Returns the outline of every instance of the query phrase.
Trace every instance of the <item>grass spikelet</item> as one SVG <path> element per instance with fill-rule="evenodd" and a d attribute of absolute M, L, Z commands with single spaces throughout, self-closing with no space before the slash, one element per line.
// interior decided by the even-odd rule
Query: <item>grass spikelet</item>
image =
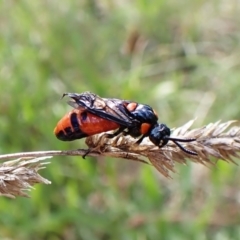
<path fill-rule="evenodd" d="M 180 143 L 186 148 L 197 153 L 199 155 L 190 155 L 183 151 L 176 145 L 170 141 L 167 145 L 160 149 L 151 143 L 146 137 L 140 145 L 135 144 L 136 140 L 129 136 L 120 135 L 111 139 L 106 137 L 105 133 L 92 136 L 86 138 L 86 143 L 91 151 L 81 149 L 77 150 L 61 151 L 56 150 L 48 151 L 28 152 L 0 155 L 0 160 L 8 160 L 0 165 L 0 195 L 13 198 L 17 196 L 21 196 L 28 197 L 27 191 L 31 190 L 36 183 L 50 184 L 51 182 L 40 175 L 38 171 L 46 167 L 47 162 L 42 162 L 53 156 L 84 156 L 87 152 L 89 156 L 104 156 L 116 158 L 122 158 L 128 160 L 151 164 L 162 174 L 166 177 L 170 178 L 170 172 L 174 172 L 175 163 L 186 164 L 187 160 L 205 165 L 213 165 L 219 160 L 235 163 L 233 158 L 239 158 L 240 144 L 240 128 L 235 121 L 229 121 L 225 123 L 218 122 L 209 124 L 203 127 L 194 129 L 190 129 L 195 120 L 192 120 L 182 126 L 173 130 L 171 136 L 178 138 L 193 138 L 197 140 L 192 142 Z"/>
<path fill-rule="evenodd" d="M 169 178 L 169 172 L 174 172 L 174 166 L 175 162 L 185 164 L 187 160 L 205 165 L 215 164 L 218 159 L 229 162 L 234 162 L 232 157 L 239 157 L 240 145 L 240 129 L 238 126 L 234 126 L 229 129 L 229 127 L 237 123 L 236 121 L 229 121 L 225 123 L 221 123 L 220 121 L 206 125 L 206 126 L 190 130 L 190 128 L 194 122 L 194 120 L 192 120 L 180 127 L 173 130 L 171 136 L 178 138 L 193 138 L 197 140 L 193 142 L 187 142 L 182 145 L 188 149 L 197 152 L 197 156 L 188 154 L 184 152 L 176 145 L 172 142 L 169 141 L 167 145 L 160 149 L 151 143 L 148 138 L 145 138 L 141 145 L 135 145 L 136 140 L 128 136 L 119 136 L 113 139 L 105 138 L 104 134 L 95 135 L 87 138 L 86 142 L 89 147 L 102 154 L 107 156 L 114 152 L 122 155 L 128 153 L 128 159 L 130 159 L 133 153 L 136 159 L 137 156 L 138 161 L 148 158 L 151 164 L 161 173 L 165 176 Z"/>
<path fill-rule="evenodd" d="M 21 158 L 14 160 L 5 162 L 0 165 L 0 196 L 6 196 L 12 198 L 16 198 L 14 197 L 19 196 L 30 197 L 26 192 L 31 190 L 34 184 L 39 183 L 50 184 L 51 182 L 39 175 L 38 171 L 44 168 L 47 162 L 40 162 L 51 157 L 42 157 L 40 158 Z"/>

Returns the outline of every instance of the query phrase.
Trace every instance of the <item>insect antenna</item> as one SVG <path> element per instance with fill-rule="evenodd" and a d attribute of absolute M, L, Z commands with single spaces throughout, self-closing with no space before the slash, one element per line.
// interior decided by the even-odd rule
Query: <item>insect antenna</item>
<path fill-rule="evenodd" d="M 198 155 L 197 152 L 189 150 L 185 148 L 180 144 L 178 143 L 181 142 L 192 142 L 197 140 L 192 138 L 186 139 L 177 138 L 167 137 L 168 140 L 170 140 L 176 144 L 180 149 L 186 153 L 190 154 L 191 155 Z"/>

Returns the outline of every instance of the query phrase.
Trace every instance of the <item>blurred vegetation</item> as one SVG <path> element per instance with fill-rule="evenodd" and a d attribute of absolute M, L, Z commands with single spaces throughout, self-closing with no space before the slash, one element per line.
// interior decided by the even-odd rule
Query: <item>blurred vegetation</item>
<path fill-rule="evenodd" d="M 83 140 L 72 142 L 59 142 L 52 133 L 57 121 L 71 109 L 61 97 L 63 92 L 75 92 L 92 91 L 104 97 L 131 99 L 151 105 L 157 110 L 161 122 L 167 123 L 169 127 L 179 126 L 196 116 L 198 126 L 221 119 L 225 121 L 239 118 L 240 112 L 240 61 L 240 27 L 239 2 L 232 0 L 205 1 L 149 0 L 124 1 L 88 0 L 37 1 L 25 0 L 2 0 L 0 4 L 0 129 L 0 153 L 61 149 L 74 149 L 85 146 Z M 177 173 L 172 175 L 173 180 L 168 180 L 163 177 L 150 166 L 113 159 L 94 159 L 88 157 L 86 161 L 76 157 L 55 158 L 42 174 L 53 182 L 51 186 L 38 185 L 31 193 L 32 198 L 11 200 L 4 198 L 0 198 L 0 239 L 62 240 L 66 239 L 95 240 L 120 239 L 118 240 L 187 239 L 203 240 L 208 239 L 238 239 L 240 232 L 240 209 L 239 196 L 240 167 L 219 162 L 216 168 L 207 168 L 199 165 L 177 166 Z"/>

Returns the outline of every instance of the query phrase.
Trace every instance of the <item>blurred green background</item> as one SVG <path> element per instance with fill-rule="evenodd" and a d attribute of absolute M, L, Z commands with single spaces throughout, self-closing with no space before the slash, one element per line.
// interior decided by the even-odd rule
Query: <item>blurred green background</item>
<path fill-rule="evenodd" d="M 224 121 L 240 118 L 240 13 L 240 2 L 233 0 L 182 0 L 156 0 L 116 1 L 98 0 L 47 0 L 36 1 L 26 0 L 1 0 L 0 5 L 0 149 L 1 154 L 28 151 L 85 148 L 84 140 L 72 142 L 61 142 L 54 137 L 53 130 L 58 120 L 71 109 L 61 97 L 63 92 L 75 92 L 92 91 L 104 97 L 130 99 L 153 106 L 157 111 L 161 122 L 167 123 L 170 128 L 180 126 L 193 118 L 198 117 L 195 126 L 199 126 L 222 119 Z M 88 158 L 84 160 L 78 157 L 55 157 L 41 174 L 52 181 L 52 185 L 39 185 L 30 193 L 31 199 L 20 198 L 14 199 L 0 198 L 0 239 L 9 240 L 63 240 L 67 239 L 80 240 L 145 240 L 168 239 L 174 240 L 239 239 L 240 233 L 240 168 L 236 165 L 219 162 L 216 168 L 209 169 L 198 164 L 177 165 L 172 180 L 165 179 L 153 167 L 118 159 Z"/>

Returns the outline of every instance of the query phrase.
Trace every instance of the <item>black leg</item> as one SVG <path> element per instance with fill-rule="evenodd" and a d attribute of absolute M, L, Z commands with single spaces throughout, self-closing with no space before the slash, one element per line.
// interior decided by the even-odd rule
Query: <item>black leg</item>
<path fill-rule="evenodd" d="M 106 134 L 105 137 L 110 138 L 111 138 L 115 137 L 121 133 L 122 133 L 125 128 L 126 127 L 120 127 L 117 131 L 112 134 Z"/>
<path fill-rule="evenodd" d="M 135 142 L 137 143 L 134 143 L 139 145 L 146 136 L 144 135 L 143 135 Z"/>
<path fill-rule="evenodd" d="M 82 157 L 84 160 L 85 158 L 92 150 L 91 148 L 90 148 L 86 150 L 86 152 Z"/>

